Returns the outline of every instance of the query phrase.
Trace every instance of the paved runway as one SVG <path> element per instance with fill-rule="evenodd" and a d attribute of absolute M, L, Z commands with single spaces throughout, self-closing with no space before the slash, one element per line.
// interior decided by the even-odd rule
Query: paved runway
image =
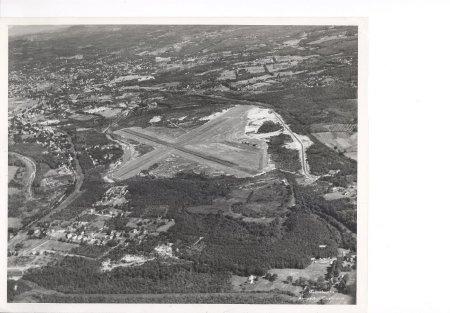
<path fill-rule="evenodd" d="M 197 128 L 177 138 L 174 142 L 170 142 L 163 140 L 146 130 L 138 128 L 123 129 L 116 132 L 120 135 L 127 138 L 132 139 L 141 143 L 153 146 L 155 150 L 127 163 L 112 174 L 112 178 L 122 180 L 135 176 L 141 171 L 166 158 L 169 154 L 173 153 L 196 162 L 239 177 L 244 177 L 257 174 L 262 168 L 266 159 L 264 151 L 256 148 L 238 143 L 234 143 L 230 145 L 229 137 L 235 135 L 236 131 L 242 133 L 246 123 L 246 113 L 252 106 L 248 106 L 238 105 L 217 117 Z M 217 151 L 216 147 L 218 142 L 229 146 L 229 151 Z"/>

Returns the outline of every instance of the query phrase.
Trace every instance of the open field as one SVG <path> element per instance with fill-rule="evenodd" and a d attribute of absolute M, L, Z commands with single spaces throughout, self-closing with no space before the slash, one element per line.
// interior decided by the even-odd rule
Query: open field
<path fill-rule="evenodd" d="M 27 173 L 25 181 L 25 184 L 28 198 L 32 198 L 33 194 L 32 185 L 35 178 L 36 172 L 36 165 L 34 161 L 28 157 L 22 155 L 17 153 L 11 152 L 9 152 L 13 155 L 18 158 L 25 164 Z M 9 168 L 8 171 L 8 178 L 10 181 L 9 174 Z"/>
<path fill-rule="evenodd" d="M 37 104 L 37 101 L 32 99 L 18 98 L 9 98 L 8 101 L 8 112 L 15 112 L 22 111 Z"/>
<path fill-rule="evenodd" d="M 353 133 L 346 131 L 329 131 L 331 132 L 326 132 L 312 133 L 316 138 L 330 148 L 335 149 L 340 152 L 341 152 L 348 157 L 355 160 L 357 159 L 357 132 Z"/>
<path fill-rule="evenodd" d="M 118 130 L 116 134 L 154 147 L 154 150 L 136 159 L 129 162 L 112 174 L 112 178 L 122 180 L 137 175 L 141 171 L 148 168 L 157 162 L 165 159 L 171 154 L 175 154 L 184 158 L 215 169 L 224 173 L 235 175 L 239 177 L 244 177 L 257 174 L 267 166 L 267 159 L 264 141 L 252 146 L 241 142 L 245 137 L 246 113 L 252 106 L 239 105 L 223 113 L 217 114 L 206 123 L 195 129 L 183 134 L 172 140 L 169 136 L 163 139 L 159 136 L 160 132 L 153 134 L 151 128 L 144 129 L 136 128 Z"/>
<path fill-rule="evenodd" d="M 299 286 L 294 286 L 290 284 L 284 282 L 284 279 L 279 278 L 272 282 L 263 278 L 260 278 L 252 284 L 248 284 L 248 278 L 239 276 L 233 275 L 231 279 L 231 283 L 233 287 L 233 290 L 237 291 L 256 292 L 267 292 L 272 291 L 278 289 L 278 290 L 291 292 L 298 296 L 299 296 L 301 291 L 303 291 L 303 288 Z"/>
<path fill-rule="evenodd" d="M 22 226 L 21 219 L 19 218 L 8 217 L 8 228 L 20 228 Z"/>
<path fill-rule="evenodd" d="M 318 277 L 323 276 L 327 273 L 327 269 L 330 265 L 329 261 L 321 263 L 317 262 L 318 263 L 312 263 L 304 269 L 288 269 L 290 268 L 282 269 L 272 269 L 268 271 L 272 274 L 277 274 L 279 279 L 284 280 L 289 276 L 292 276 L 294 280 L 298 279 L 300 277 L 307 279 L 311 279 L 316 280 Z"/>
<path fill-rule="evenodd" d="M 8 183 L 13 179 L 18 169 L 18 167 L 14 166 L 8 166 Z"/>

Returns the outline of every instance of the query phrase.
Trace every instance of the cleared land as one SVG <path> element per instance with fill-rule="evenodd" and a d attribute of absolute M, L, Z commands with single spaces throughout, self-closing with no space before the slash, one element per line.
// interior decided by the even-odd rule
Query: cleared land
<path fill-rule="evenodd" d="M 282 280 L 286 280 L 288 276 L 292 276 L 294 280 L 298 279 L 300 277 L 307 279 L 317 280 L 317 278 L 321 276 L 325 276 L 327 272 L 327 268 L 330 266 L 330 262 L 315 262 L 317 263 L 312 263 L 304 269 L 288 269 L 290 268 L 282 269 L 272 269 L 268 271 L 272 274 L 278 274 L 278 279 Z"/>
<path fill-rule="evenodd" d="M 342 153 L 350 159 L 357 160 L 357 124 L 313 124 L 311 128 L 312 135 L 318 139 L 321 142 L 330 148 Z"/>
<path fill-rule="evenodd" d="M 18 169 L 18 167 L 14 166 L 8 166 L 8 183 L 13 179 Z"/>
<path fill-rule="evenodd" d="M 162 139 L 157 133 L 153 133 L 151 129 L 131 128 L 119 130 L 116 133 L 122 136 L 154 147 L 154 150 L 138 158 L 128 162 L 112 174 L 112 178 L 120 180 L 126 179 L 136 175 L 143 170 L 166 158 L 171 154 L 175 154 L 192 161 L 216 169 L 225 173 L 235 175 L 239 177 L 245 177 L 257 174 L 267 166 L 267 159 L 264 141 L 255 146 L 248 145 L 241 142 L 245 137 L 246 113 L 253 106 L 238 105 L 197 128 L 172 140 L 166 138 Z"/>
<path fill-rule="evenodd" d="M 27 171 L 27 175 L 26 184 L 25 184 L 27 192 L 27 197 L 32 199 L 33 195 L 32 184 L 34 180 L 36 173 L 36 166 L 33 160 L 20 154 L 12 152 L 10 152 L 11 154 L 15 156 L 19 159 L 25 164 Z"/>

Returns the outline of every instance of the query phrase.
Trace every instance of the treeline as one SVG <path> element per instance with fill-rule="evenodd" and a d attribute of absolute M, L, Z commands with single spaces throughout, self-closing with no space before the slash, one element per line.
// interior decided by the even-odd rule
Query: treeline
<path fill-rule="evenodd" d="M 230 217 L 217 214 L 204 215 L 190 214 L 186 212 L 176 212 L 175 217 L 176 225 L 169 230 L 168 239 L 172 242 L 195 242 L 200 236 L 204 237 L 205 247 L 200 253 L 191 253 L 189 249 L 182 250 L 182 256 L 194 262 L 195 266 L 201 267 L 206 265 L 217 270 L 227 270 L 239 275 L 245 276 L 250 274 L 263 275 L 269 268 L 304 268 L 310 264 L 311 258 L 316 256 L 323 257 L 335 255 L 339 238 L 335 238 L 336 234 L 330 231 L 325 222 L 309 214 L 306 214 L 294 209 L 289 215 L 284 225 L 280 225 L 277 220 L 268 225 L 238 221 Z M 319 248 L 319 245 L 326 245 L 326 248 Z"/>
<path fill-rule="evenodd" d="M 43 152 L 48 150 L 42 146 L 35 143 L 21 143 L 8 146 L 8 151 L 15 152 L 33 159 L 37 163 L 44 163 L 48 165 L 52 170 L 58 167 L 64 157 L 64 156 L 59 157 L 53 153 L 44 154 Z"/>
<path fill-rule="evenodd" d="M 282 129 L 282 126 L 279 124 L 269 120 L 270 121 L 264 121 L 264 122 L 258 129 L 257 133 L 268 133 L 277 131 Z"/>
<path fill-rule="evenodd" d="M 307 151 L 307 157 L 310 168 L 312 174 L 317 175 L 322 175 L 326 174 L 331 170 L 338 170 L 340 171 L 336 177 L 328 179 L 337 183 L 334 185 L 342 186 L 346 186 L 347 184 L 345 180 L 347 176 L 351 175 L 356 182 L 357 167 L 357 163 L 356 161 L 346 157 L 343 153 L 339 153 L 327 147 L 313 136 L 310 137 L 314 144 L 309 147 Z M 344 179 L 344 181 L 340 180 Z"/>
<path fill-rule="evenodd" d="M 109 247 L 105 246 L 100 246 L 84 244 L 82 244 L 74 248 L 69 252 L 73 254 L 89 257 L 92 258 L 97 258 L 110 249 Z"/>
<path fill-rule="evenodd" d="M 8 278 L 7 283 L 7 302 L 13 302 L 15 297 L 20 294 L 27 291 L 28 291 L 32 289 L 21 280 L 16 281 L 14 280 L 9 280 Z"/>
<path fill-rule="evenodd" d="M 289 171 L 293 171 L 295 172 L 301 170 L 301 165 L 298 151 L 290 149 L 283 146 L 291 140 L 290 136 L 283 134 L 279 134 L 281 135 L 271 137 L 268 143 L 268 152 L 270 155 L 272 160 L 275 164 L 277 168 Z"/>
<path fill-rule="evenodd" d="M 91 207 L 93 203 L 101 199 L 102 196 L 108 188 L 107 184 L 103 180 L 100 173 L 100 169 L 94 169 L 85 173 L 83 183 L 80 189 L 83 192 L 73 202 L 64 209 L 56 213 L 51 216 L 52 219 L 68 220 L 77 217 L 81 212 L 87 208 Z"/>
<path fill-rule="evenodd" d="M 136 177 L 128 179 L 125 183 L 128 185 L 128 198 L 130 210 L 134 212 L 134 215 L 140 216 L 146 213 L 147 209 L 152 205 L 168 205 L 174 207 L 183 207 L 208 204 L 211 204 L 213 199 L 217 197 L 222 197 L 229 193 L 231 187 L 238 182 L 238 179 L 230 177 L 225 177 L 208 178 L 201 175 L 182 174 L 172 178 L 166 178 L 154 179 L 146 177 Z"/>
<path fill-rule="evenodd" d="M 108 139 L 105 133 L 99 132 L 93 129 L 81 132 L 76 132 L 72 130 L 68 131 L 70 133 L 77 155 L 79 163 L 84 172 L 94 167 L 94 165 L 88 154 L 89 153 L 93 159 L 97 160 L 101 164 L 106 166 L 118 160 L 123 154 L 122 148 L 114 146 L 108 147 L 111 144 L 115 144 L 114 142 Z M 112 155 L 111 159 L 104 160 L 103 158 L 108 155 Z"/>
<path fill-rule="evenodd" d="M 61 296 L 55 295 L 37 295 L 37 301 L 43 303 L 165 303 L 172 304 L 177 303 L 181 304 L 186 303 L 213 304 L 299 304 L 302 302 L 294 298 L 278 293 L 272 292 L 270 293 L 244 293 L 200 294 L 185 294 L 152 296 L 134 296 L 120 297 L 113 295 L 97 295 L 93 296 L 87 295 L 86 296 L 80 295 Z"/>
<path fill-rule="evenodd" d="M 66 257 L 55 264 L 40 268 L 32 269 L 25 274 L 23 278 L 36 283 L 46 288 L 65 293 L 97 294 L 102 293 L 106 294 L 161 293 L 209 293 L 226 292 L 230 290 L 229 280 L 231 277 L 229 273 L 212 270 L 204 271 L 196 271 L 192 264 L 186 263 L 172 263 L 153 261 L 137 267 L 119 267 L 111 271 L 101 272 L 99 262 L 77 257 Z"/>
<path fill-rule="evenodd" d="M 331 86 L 306 88 L 293 85 L 291 87 L 287 86 L 281 91 L 253 94 L 246 96 L 251 100 L 262 101 L 260 102 L 271 104 L 290 126 L 293 131 L 297 133 L 308 133 L 310 129 L 310 125 L 318 123 L 354 123 L 357 117 L 357 102 L 353 100 L 357 98 L 357 88 L 351 87 L 344 83 L 338 83 Z"/>
<path fill-rule="evenodd" d="M 176 222 L 166 235 L 151 240 L 147 243 L 132 245 L 129 252 L 144 254 L 153 250 L 155 244 L 163 242 L 174 242 L 173 248 L 182 261 L 163 262 L 153 261 L 134 267 L 120 267 L 108 272 L 100 272 L 100 262 L 74 257 L 67 257 L 55 264 L 31 270 L 23 277 L 44 287 L 66 293 L 85 293 L 89 294 L 104 293 L 114 294 L 119 293 L 159 293 L 226 292 L 230 291 L 231 285 L 229 281 L 231 273 L 245 276 L 250 274 L 263 275 L 271 268 L 303 268 L 309 265 L 312 257 L 325 257 L 337 255 L 338 234 L 334 233 L 324 221 L 295 207 L 289 214 L 284 225 L 278 219 L 268 225 L 253 223 L 246 223 L 218 214 L 190 214 L 183 210 L 170 210 Z M 192 246 L 200 237 L 205 237 L 197 246 Z M 326 245 L 322 249 L 319 245 Z"/>
<path fill-rule="evenodd" d="M 332 200 L 326 200 L 311 187 L 307 186 L 303 186 L 295 185 L 295 189 L 297 204 L 302 208 L 318 214 L 322 217 L 324 217 L 320 214 L 324 214 L 332 218 L 326 218 L 327 222 L 334 226 L 342 232 L 343 231 L 340 226 L 336 224 L 336 221 L 342 224 L 355 234 L 357 231 L 357 209 L 356 205 L 350 202 L 351 200 L 347 198 Z"/>

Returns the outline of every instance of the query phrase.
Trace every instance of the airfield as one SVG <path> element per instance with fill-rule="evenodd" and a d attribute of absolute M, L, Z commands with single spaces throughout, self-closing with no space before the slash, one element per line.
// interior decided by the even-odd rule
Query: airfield
<path fill-rule="evenodd" d="M 247 117 L 247 112 L 256 106 L 246 105 L 238 105 L 213 117 L 206 123 L 194 129 L 187 130 L 177 137 L 161 136 L 161 129 L 144 128 L 136 127 L 126 128 L 115 131 L 114 133 L 128 139 L 154 147 L 152 151 L 130 160 L 108 175 L 113 180 L 124 180 L 137 175 L 143 171 L 174 156 L 197 164 L 201 166 L 210 168 L 219 173 L 241 177 L 250 177 L 261 173 L 269 168 L 266 142 L 261 139 L 249 138 L 245 133 L 245 128 L 248 122 Z"/>

